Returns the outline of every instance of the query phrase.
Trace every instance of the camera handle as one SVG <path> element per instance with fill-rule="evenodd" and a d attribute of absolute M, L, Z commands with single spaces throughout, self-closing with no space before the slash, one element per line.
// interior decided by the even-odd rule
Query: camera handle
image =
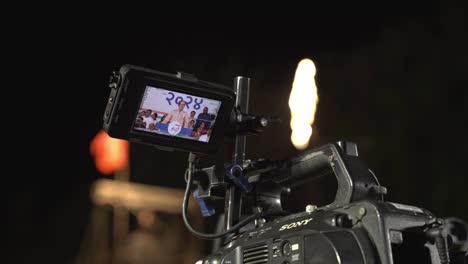
<path fill-rule="evenodd" d="M 240 189 L 235 185 L 230 185 L 226 193 L 225 206 L 225 221 L 224 226 L 225 230 L 229 230 L 234 225 L 239 222 L 241 215 L 242 200 L 241 197 L 242 194 Z M 248 113 L 248 109 L 250 89 L 250 78 L 239 76 L 234 78 L 234 91 L 236 95 L 235 105 L 234 106 L 238 111 L 240 113 Z M 238 165 L 243 168 L 245 158 L 246 140 L 246 135 L 236 135 L 235 137 L 234 154 L 233 152 L 232 162 L 234 166 Z M 242 116 L 241 114 L 235 117 L 237 122 L 241 122 Z"/>

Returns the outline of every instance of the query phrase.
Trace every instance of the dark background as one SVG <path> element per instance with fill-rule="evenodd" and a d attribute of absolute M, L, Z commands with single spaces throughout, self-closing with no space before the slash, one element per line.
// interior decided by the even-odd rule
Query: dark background
<path fill-rule="evenodd" d="M 261 7 L 229 2 L 223 6 L 174 4 L 164 7 L 156 3 L 142 6 L 114 3 L 104 7 L 62 4 L 31 6 L 22 10 L 16 20 L 9 22 L 16 27 L 11 31 L 14 49 L 8 51 L 16 63 L 13 70 L 21 76 L 14 79 L 15 100 L 4 99 L 15 128 L 14 137 L 5 139 L 5 145 L 13 147 L 14 159 L 7 158 L 7 193 L 7 258 L 13 263 L 70 263 L 78 253 L 85 229 L 89 223 L 89 187 L 94 180 L 103 176 L 96 171 L 89 150 L 89 142 L 102 126 L 102 116 L 109 91 L 106 86 L 109 73 L 126 63 L 134 64 L 173 73 L 179 70 L 193 73 L 201 79 L 231 85 L 233 78 L 239 75 L 252 77 L 250 105 L 252 112 L 279 116 L 286 121 L 247 141 L 248 157 L 284 158 L 297 153 L 290 142 L 288 98 L 297 63 L 306 56 L 316 63 L 319 102 L 312 147 L 342 139 L 356 142 L 363 157 L 389 191 L 387 200 L 423 207 L 442 217 L 455 216 L 468 220 L 466 167 L 468 96 L 468 27 L 466 1 L 438 1 L 422 4 L 394 3 L 390 5 L 364 6 L 329 4 L 297 5 L 274 1 Z M 182 176 L 171 168 L 185 165 L 185 154 L 164 152 L 143 146 L 132 146 L 132 180 L 152 184 L 182 187 Z"/>

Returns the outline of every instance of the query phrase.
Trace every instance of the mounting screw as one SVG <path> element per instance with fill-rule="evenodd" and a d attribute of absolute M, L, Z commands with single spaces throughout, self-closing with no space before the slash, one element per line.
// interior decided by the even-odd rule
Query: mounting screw
<path fill-rule="evenodd" d="M 366 213 L 366 208 L 362 207 L 360 207 L 358 211 L 358 213 L 361 217 L 365 215 Z"/>
<path fill-rule="evenodd" d="M 261 219 L 257 219 L 255 222 L 255 225 L 258 227 L 262 227 L 266 222 L 267 221 L 263 218 L 259 218 Z"/>
<path fill-rule="evenodd" d="M 306 211 L 307 213 L 311 213 L 315 211 L 317 208 L 317 206 L 315 205 L 307 205 L 306 207 Z"/>

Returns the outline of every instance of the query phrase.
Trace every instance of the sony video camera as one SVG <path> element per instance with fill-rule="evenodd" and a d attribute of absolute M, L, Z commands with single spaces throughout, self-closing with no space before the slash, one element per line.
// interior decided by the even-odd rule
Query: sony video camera
<path fill-rule="evenodd" d="M 117 71 L 112 73 L 109 84 L 111 90 L 104 116 L 104 129 L 113 137 L 151 145 L 163 149 L 189 152 L 185 194 L 182 215 L 187 228 L 199 238 L 219 240 L 219 247 L 199 262 L 203 264 L 334 263 L 378 263 L 385 264 L 408 263 L 466 263 L 467 253 L 467 227 L 465 222 L 457 218 L 440 219 L 424 208 L 383 201 L 386 190 L 372 172 L 358 156 L 357 146 L 351 142 L 341 141 L 332 143 L 306 151 L 297 156 L 281 160 L 272 161 L 268 159 L 245 160 L 245 136 L 258 134 L 276 120 L 272 117 L 260 116 L 248 113 L 250 78 L 235 77 L 234 88 L 199 80 L 195 76 L 185 73 L 169 74 L 131 65 L 124 65 Z M 312 201 L 299 211 L 287 211 L 283 202 L 291 191 L 291 187 L 303 184 L 306 179 L 336 178 L 336 193 L 333 202 L 318 206 Z M 203 216 L 223 215 L 224 228 L 213 234 L 200 233 L 190 225 L 187 210 L 190 192 L 194 197 L 202 211 Z M 203 155 L 217 152 L 223 143 L 224 136 L 233 138 L 233 152 L 231 161 L 200 169 L 198 161 Z"/>

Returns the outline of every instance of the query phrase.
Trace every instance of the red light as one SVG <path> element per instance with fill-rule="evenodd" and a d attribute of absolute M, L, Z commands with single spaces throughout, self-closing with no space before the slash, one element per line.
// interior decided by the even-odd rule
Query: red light
<path fill-rule="evenodd" d="M 96 168 L 100 173 L 108 175 L 114 172 L 123 168 L 128 164 L 129 156 L 129 145 L 128 141 L 112 138 L 103 130 L 100 130 L 95 136 L 92 140 L 90 144 L 90 150 L 91 154 L 94 158 Z"/>

